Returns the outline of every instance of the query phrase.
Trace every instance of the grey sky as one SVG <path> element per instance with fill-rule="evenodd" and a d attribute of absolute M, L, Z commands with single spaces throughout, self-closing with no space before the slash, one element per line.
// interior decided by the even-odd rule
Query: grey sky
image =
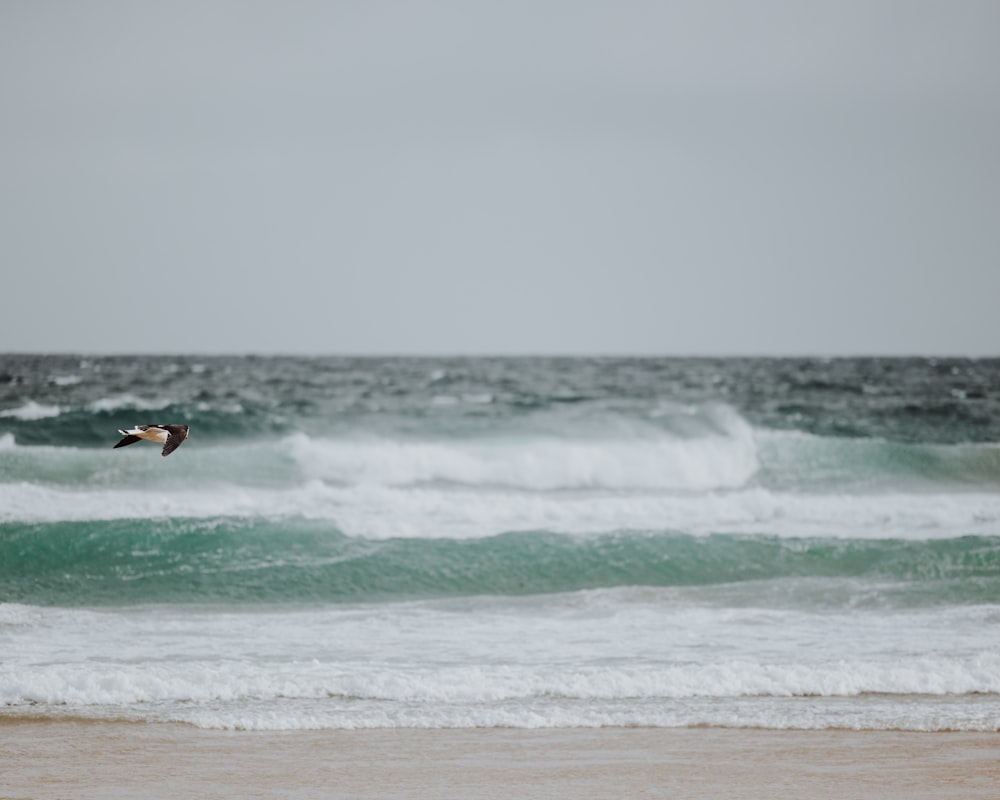
<path fill-rule="evenodd" d="M 888 0 L 678 2 L 509 0 L 502 2 L 249 2 L 61 2 L 0 0 L 0 351 L 394 353 L 890 354 L 1000 355 L 1000 2 Z"/>

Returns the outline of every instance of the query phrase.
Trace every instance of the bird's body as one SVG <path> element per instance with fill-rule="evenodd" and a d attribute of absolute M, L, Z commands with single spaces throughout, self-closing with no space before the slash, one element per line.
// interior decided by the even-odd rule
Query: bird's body
<path fill-rule="evenodd" d="M 118 431 L 124 438 L 113 447 L 116 448 L 132 444 L 143 439 L 157 443 L 164 444 L 162 455 L 167 456 L 179 447 L 182 442 L 188 438 L 188 425 L 171 424 L 169 425 L 138 425 L 131 429 Z"/>

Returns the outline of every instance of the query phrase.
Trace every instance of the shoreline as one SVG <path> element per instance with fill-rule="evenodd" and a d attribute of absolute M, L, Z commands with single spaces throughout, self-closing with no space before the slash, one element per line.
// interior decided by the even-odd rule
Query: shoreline
<path fill-rule="evenodd" d="M 415 798 L 469 800 L 502 796 L 522 798 L 586 798 L 674 796 L 737 800 L 769 796 L 812 798 L 870 796 L 885 799 L 953 798 L 993 800 L 1000 782 L 1000 733 L 695 728 L 439 729 L 378 729 L 265 732 L 206 730 L 182 724 L 36 719 L 0 717 L 0 800 L 33 800 L 202 797 L 221 798 Z"/>

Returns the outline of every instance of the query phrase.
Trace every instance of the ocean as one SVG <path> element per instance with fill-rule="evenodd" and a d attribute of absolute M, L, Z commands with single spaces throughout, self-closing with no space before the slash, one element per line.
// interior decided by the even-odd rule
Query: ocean
<path fill-rule="evenodd" d="M 0 715 L 11 718 L 122 720 L 244 730 L 615 726 L 946 731 L 1000 731 L 1000 360 L 868 359 L 110 357 L 1 355 L 0 360 Z M 114 450 L 119 427 L 172 422 L 190 424 L 190 438 L 166 459 L 151 442 Z"/>

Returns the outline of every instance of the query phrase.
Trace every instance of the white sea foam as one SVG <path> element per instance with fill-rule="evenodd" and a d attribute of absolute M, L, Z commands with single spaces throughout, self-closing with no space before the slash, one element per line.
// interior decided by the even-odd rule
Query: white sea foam
<path fill-rule="evenodd" d="M 925 658 L 911 664 L 844 663 L 820 667 L 799 664 L 763 665 L 751 662 L 674 666 L 659 669 L 599 668 L 560 669 L 554 666 L 482 666 L 417 669 L 347 669 L 317 662 L 255 665 L 220 661 L 152 664 L 38 665 L 29 669 L 0 666 L 0 704 L 12 709 L 37 709 L 38 705 L 128 716 L 179 719 L 207 727 L 278 729 L 337 727 L 465 727 L 489 725 L 544 727 L 615 724 L 671 726 L 681 724 L 756 724 L 733 712 L 733 705 L 767 718 L 767 727 L 830 727 L 997 730 L 1000 720 L 996 656 L 968 661 Z"/>
<path fill-rule="evenodd" d="M 301 728 L 634 725 L 759 725 L 767 727 L 825 727 L 1000 730 L 1000 653 L 983 634 L 996 624 L 997 606 L 925 609 L 900 613 L 691 606 L 673 594 L 623 589 L 537 597 L 365 604 L 298 608 L 200 609 L 186 606 L 93 610 L 0 605 L 0 713 L 73 714 L 154 720 L 179 720 L 206 727 L 280 730 Z"/>
<path fill-rule="evenodd" d="M 59 416 L 63 411 L 59 406 L 43 404 L 30 400 L 23 405 L 17 408 L 0 411 L 0 417 L 12 418 L 24 421 L 35 421 Z"/>
<path fill-rule="evenodd" d="M 139 410 L 159 410 L 171 404 L 172 400 L 165 398 L 154 399 L 141 397 L 131 393 L 124 393 L 101 398 L 93 401 L 87 405 L 87 409 L 93 412 L 106 412 L 129 408 Z M 58 405 L 44 404 L 29 400 L 23 405 L 17 408 L 0 411 L 0 417 L 15 418 L 24 421 L 34 421 L 49 418 L 57 417 L 66 410 Z M 79 380 L 73 381 L 56 379 L 55 382 L 61 385 L 71 385 Z"/>
<path fill-rule="evenodd" d="M 866 664 L 854 662 L 819 667 L 799 664 L 767 665 L 739 662 L 667 667 L 662 669 L 578 668 L 569 671 L 552 668 L 472 666 L 459 668 L 346 670 L 321 664 L 263 665 L 233 665 L 222 662 L 170 664 L 100 664 L 88 669 L 81 664 L 37 665 L 29 669 L 0 666 L 0 705 L 26 705 L 34 703 L 86 705 L 123 705 L 160 702 L 229 702 L 241 700 L 311 699 L 328 697 L 433 704 L 475 704 L 560 698 L 568 700 L 612 700 L 759 697 L 852 697 L 870 693 L 904 695 L 1000 694 L 999 659 L 992 657 L 973 663 L 923 659 L 916 663 Z"/>
<path fill-rule="evenodd" d="M 507 703 L 473 706 L 417 706 L 358 701 L 340 704 L 331 701 L 248 704 L 237 707 L 201 706 L 175 707 L 160 712 L 165 720 L 188 723 L 206 729 L 271 731 L 387 728 L 450 729 L 503 727 L 528 729 L 553 728 L 657 727 L 670 728 L 699 726 L 798 730 L 821 729 L 994 732 L 1000 730 L 1000 703 L 993 699 L 975 704 L 953 698 L 922 698 L 918 705 L 877 697 L 834 699 L 803 698 L 783 701 L 772 698 L 706 699 L 634 702 L 571 702 L 551 700 L 542 704 Z"/>
<path fill-rule="evenodd" d="M 122 409 L 151 410 L 158 410 L 169 406 L 173 401 L 167 398 L 144 398 L 131 393 L 122 393 L 99 399 L 90 403 L 88 407 L 92 412 L 103 412 L 116 411 Z"/>
<path fill-rule="evenodd" d="M 84 705 L 124 705 L 159 702 L 198 703 L 258 700 L 334 698 L 434 704 L 478 704 L 555 699 L 586 701 L 666 700 L 696 698 L 778 697 L 850 697 L 873 693 L 888 695 L 1000 695 L 1000 656 L 993 654 L 972 659 L 922 658 L 906 662 L 869 663 L 849 660 L 831 664 L 762 664 L 750 661 L 738 661 L 637 668 L 625 667 L 587 667 L 563 668 L 553 665 L 450 666 L 349 668 L 316 662 L 270 664 L 220 661 L 143 663 L 43 664 L 21 667 L 0 664 L 0 705 L 26 705 L 34 703 Z"/>
<path fill-rule="evenodd" d="M 464 491 L 435 488 L 400 488 L 380 486 L 336 487 L 315 480 L 294 488 L 280 489 L 221 484 L 195 489 L 112 489 L 70 490 L 24 482 L 0 484 L 0 522 L 41 522 L 193 517 L 302 518 L 327 521 L 348 535 L 367 538 L 413 537 L 476 538 L 514 531 L 544 530 L 572 534 L 591 534 L 627 530 L 675 531 L 696 534 L 721 533 L 763 533 L 785 536 L 820 536 L 881 539 L 886 538 L 930 539 L 972 535 L 994 535 L 1000 522 L 1000 495 L 983 493 L 951 494 L 807 495 L 778 493 L 762 489 L 694 494 L 584 492 L 546 493 L 493 490 Z"/>

